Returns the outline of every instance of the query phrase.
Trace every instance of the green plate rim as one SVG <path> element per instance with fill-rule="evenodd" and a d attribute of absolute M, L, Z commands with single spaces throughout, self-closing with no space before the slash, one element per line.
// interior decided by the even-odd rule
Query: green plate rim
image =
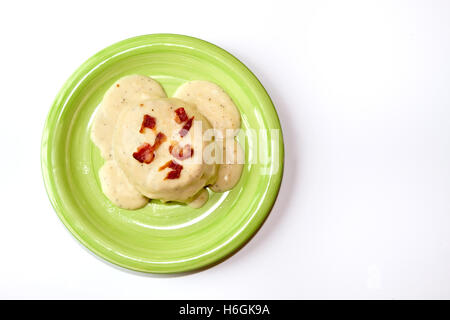
<path fill-rule="evenodd" d="M 98 52 L 85 61 L 68 79 L 57 94 L 47 116 L 44 126 L 41 142 L 41 170 L 47 195 L 55 212 L 68 230 L 80 243 L 97 256 L 115 265 L 131 270 L 146 273 L 182 273 L 196 270 L 198 271 L 215 265 L 223 261 L 241 249 L 258 231 L 271 211 L 279 192 L 284 172 L 284 142 L 281 124 L 277 112 L 267 91 L 258 79 L 245 64 L 225 50 L 211 43 L 201 39 L 186 35 L 166 33 L 157 33 L 138 36 L 126 39 L 113 44 Z M 252 81 L 259 85 L 266 96 L 274 114 L 276 129 L 280 130 L 279 145 L 279 156 L 280 170 L 270 179 L 270 184 L 266 190 L 264 201 L 257 212 L 246 225 L 245 229 L 234 235 L 224 247 L 216 251 L 214 258 L 195 264 L 176 268 L 172 265 L 170 270 L 153 270 L 150 263 L 146 268 L 129 265 L 111 257 L 106 249 L 100 250 L 91 243 L 87 234 L 81 234 L 75 230 L 65 216 L 63 207 L 58 203 L 59 197 L 53 173 L 49 164 L 51 147 L 51 134 L 52 128 L 51 124 L 64 106 L 71 93 L 89 72 L 107 58 L 136 47 L 132 44 L 140 44 L 144 41 L 151 41 L 156 38 L 165 38 L 167 37 L 196 44 L 206 46 L 215 53 L 227 59 L 249 75 L 248 81 Z M 114 52 L 121 48 L 120 52 Z M 124 46 L 129 48 L 124 50 Z"/>

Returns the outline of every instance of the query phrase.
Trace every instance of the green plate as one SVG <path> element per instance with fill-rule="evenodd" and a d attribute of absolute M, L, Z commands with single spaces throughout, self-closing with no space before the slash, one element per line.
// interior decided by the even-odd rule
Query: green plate
<path fill-rule="evenodd" d="M 153 34 L 128 39 L 115 44 L 99 52 L 84 63 L 67 81 L 57 96 L 47 118 L 42 140 L 41 157 L 43 175 L 48 195 L 55 210 L 65 225 L 76 238 L 94 253 L 108 261 L 123 267 L 144 272 L 161 273 L 183 272 L 204 267 L 222 260 L 245 244 L 261 225 L 273 206 L 280 186 L 283 164 L 283 143 L 279 119 L 270 98 L 256 77 L 237 59 L 222 49 L 210 43 L 192 37 L 170 34 Z M 181 83 L 191 80 L 208 80 L 218 84 L 231 96 L 241 112 L 243 129 L 255 129 L 254 134 L 240 136 L 240 143 L 245 146 L 246 163 L 239 183 L 233 190 L 223 193 L 212 193 L 209 202 L 199 210 L 176 204 L 164 204 L 154 201 L 144 208 L 133 211 L 123 210 L 111 204 L 101 191 L 97 170 L 104 164 L 99 152 L 90 139 L 90 128 L 94 114 L 106 90 L 119 78 L 131 74 L 141 74 L 151 76 L 161 83 L 170 97 Z M 260 136 L 259 131 L 270 130 L 268 137 Z"/>

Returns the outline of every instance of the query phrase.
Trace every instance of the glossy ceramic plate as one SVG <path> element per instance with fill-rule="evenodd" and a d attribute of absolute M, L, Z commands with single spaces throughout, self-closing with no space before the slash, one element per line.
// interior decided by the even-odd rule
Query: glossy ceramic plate
<path fill-rule="evenodd" d="M 43 135 L 41 154 L 43 176 L 49 197 L 56 212 L 65 225 L 76 238 L 94 253 L 108 261 L 126 268 L 145 272 L 160 273 L 181 272 L 201 268 L 222 260 L 242 246 L 258 229 L 270 211 L 276 198 L 282 177 L 283 153 L 283 144 L 279 119 L 270 98 L 256 77 L 237 59 L 219 47 L 199 39 L 174 34 L 156 34 L 136 37 L 119 42 L 99 52 L 84 63 L 67 81 L 57 96 L 47 118 Z M 240 142 L 245 148 L 246 163 L 239 183 L 233 190 L 223 193 L 210 193 L 210 199 L 204 207 L 196 209 L 177 204 L 164 204 L 154 201 L 142 209 L 133 211 L 123 210 L 111 204 L 101 191 L 98 172 L 104 161 L 90 139 L 90 129 L 95 112 L 106 90 L 119 78 L 131 74 L 141 74 L 151 76 L 161 83 L 170 97 L 177 87 L 189 80 L 208 80 L 218 84 L 231 96 L 241 112 L 243 129 L 275 129 L 268 137 L 258 139 L 259 134 L 240 137 Z M 259 152 L 266 156 L 266 162 L 255 161 Z"/>

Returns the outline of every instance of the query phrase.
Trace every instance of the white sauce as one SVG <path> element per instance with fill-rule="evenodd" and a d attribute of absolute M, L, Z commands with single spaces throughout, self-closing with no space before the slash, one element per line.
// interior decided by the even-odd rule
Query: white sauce
<path fill-rule="evenodd" d="M 114 84 L 110 88 L 105 94 L 98 111 L 95 117 L 91 131 L 91 138 L 94 143 L 99 148 L 104 159 L 112 159 L 112 136 L 120 113 L 143 100 L 153 98 L 163 98 L 167 96 L 159 83 L 149 77 L 138 75 L 130 75 L 120 79 Z"/>
<path fill-rule="evenodd" d="M 209 194 L 207 190 L 206 189 L 202 189 L 194 198 L 192 201 L 187 203 L 188 205 L 189 206 L 193 208 L 199 208 L 203 206 L 208 200 L 209 198 Z"/>
<path fill-rule="evenodd" d="M 238 182 L 242 172 L 242 150 L 238 143 L 234 141 L 234 134 L 225 129 L 240 129 L 240 114 L 232 100 L 219 86 L 207 81 L 190 81 L 181 86 L 174 95 L 177 99 L 168 99 L 159 83 L 146 76 L 132 75 L 119 79 L 106 93 L 94 120 L 91 133 L 91 139 L 97 146 L 106 162 L 99 172 L 103 193 L 117 206 L 127 209 L 137 209 L 145 206 L 149 198 L 165 201 L 176 201 L 183 202 L 194 208 L 199 208 L 210 198 L 205 186 L 209 186 L 214 192 L 223 192 L 231 189 Z M 219 165 L 205 162 L 200 151 L 212 142 L 200 139 L 207 129 L 219 129 L 227 138 L 226 147 L 233 148 L 234 161 Z M 144 143 L 152 145 L 158 132 L 164 133 L 167 138 L 155 152 L 155 158 L 150 164 L 140 163 L 131 155 Z M 174 109 L 184 107 L 189 117 L 194 116 L 194 124 L 187 135 L 181 139 L 179 131 L 183 125 L 174 122 Z M 194 150 L 194 158 L 180 160 L 173 157 L 169 151 L 169 146 L 174 143 L 185 144 L 190 143 Z M 159 170 L 160 166 L 173 159 L 183 166 L 180 177 L 176 179 L 164 179 L 170 169 Z M 144 113 L 156 118 L 156 126 L 154 130 L 147 128 L 143 133 L 139 132 Z M 193 128 L 201 122 L 202 131 L 197 131 Z"/>
<path fill-rule="evenodd" d="M 126 209 L 138 209 L 144 206 L 148 203 L 148 198 L 144 197 L 128 180 L 124 173 L 119 168 L 114 160 L 108 160 L 99 171 L 99 175 L 103 192 L 108 198 L 113 203 L 119 207 Z"/>
<path fill-rule="evenodd" d="M 218 174 L 215 183 L 210 186 L 210 189 L 215 192 L 224 192 L 232 189 L 238 182 L 241 176 L 244 160 L 244 156 L 242 148 L 238 142 L 231 138 L 230 138 L 225 142 L 223 154 L 224 163 L 219 166 Z M 227 158 L 227 149 L 229 155 Z"/>
<path fill-rule="evenodd" d="M 113 138 L 113 155 L 118 164 L 130 181 L 141 193 L 150 198 L 165 201 L 173 201 L 186 202 L 196 194 L 206 185 L 214 181 L 217 173 L 217 164 L 207 164 L 202 161 L 201 152 L 210 142 L 202 140 L 202 133 L 211 128 L 210 124 L 198 111 L 195 106 L 186 103 L 178 99 L 160 99 L 146 100 L 142 106 L 138 105 L 132 107 L 121 114 Z M 155 158 L 150 164 L 140 163 L 131 156 L 143 142 L 153 144 L 158 131 L 163 133 L 168 137 L 155 152 Z M 179 132 L 184 125 L 174 122 L 174 110 L 182 106 L 190 118 L 194 116 L 195 121 L 201 123 L 202 130 L 196 138 L 195 122 L 187 135 L 181 138 Z M 169 147 L 173 142 L 181 145 L 190 144 L 194 151 L 194 156 L 199 156 L 198 163 L 194 157 L 183 160 L 174 158 L 169 151 Z M 180 177 L 176 179 L 164 179 L 171 169 L 167 168 L 161 171 L 158 169 L 171 160 L 183 166 Z M 144 133 L 139 132 L 145 113 L 156 118 L 156 130 L 146 129 Z"/>
<path fill-rule="evenodd" d="M 216 84 L 206 81 L 191 81 L 184 84 L 178 88 L 173 96 L 196 105 L 198 109 L 209 121 L 215 129 L 222 131 L 224 137 L 226 133 L 226 129 L 231 129 L 235 130 L 240 128 L 240 114 L 236 106 L 232 100 L 224 90 Z"/>

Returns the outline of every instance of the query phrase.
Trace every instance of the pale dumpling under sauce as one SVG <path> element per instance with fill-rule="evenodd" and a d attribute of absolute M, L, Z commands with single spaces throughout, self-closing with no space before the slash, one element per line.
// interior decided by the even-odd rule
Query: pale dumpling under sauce
<path fill-rule="evenodd" d="M 222 192 L 232 189 L 239 180 L 243 166 L 243 151 L 234 138 L 235 130 L 240 128 L 240 114 L 232 100 L 223 89 L 213 83 L 205 81 L 193 81 L 185 83 L 176 92 L 173 98 L 168 98 L 161 85 L 150 77 L 139 75 L 130 75 L 122 78 L 115 82 L 106 93 L 95 116 L 91 131 L 91 139 L 100 151 L 105 163 L 99 172 L 101 186 L 104 193 L 113 204 L 125 209 L 137 209 L 146 205 L 150 199 L 157 199 L 164 202 L 171 201 L 186 203 L 195 209 L 204 205 L 208 199 L 207 187 L 216 192 Z M 203 156 L 207 150 L 212 155 L 225 154 L 226 148 L 231 149 L 235 161 L 226 164 L 226 159 L 221 160 Z M 223 139 L 203 139 L 204 133 L 211 129 L 216 129 L 222 133 Z"/>

